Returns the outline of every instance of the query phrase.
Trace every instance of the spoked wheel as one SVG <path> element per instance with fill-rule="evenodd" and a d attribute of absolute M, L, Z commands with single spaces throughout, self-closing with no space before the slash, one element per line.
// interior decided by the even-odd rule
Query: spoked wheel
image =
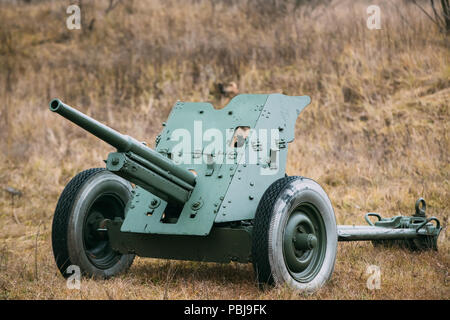
<path fill-rule="evenodd" d="M 66 271 L 71 264 L 79 267 L 83 274 L 97 278 L 107 278 L 127 270 L 133 262 L 134 255 L 130 254 L 124 255 L 115 251 L 111 248 L 104 224 L 106 219 L 124 218 L 125 207 L 131 196 L 131 185 L 125 180 L 104 169 L 97 168 L 84 171 L 80 173 L 71 180 L 60 196 L 55 212 L 52 229 L 52 243 L 55 260 L 60 272 L 66 277 L 70 275 Z"/>
<path fill-rule="evenodd" d="M 265 283 L 290 286 L 292 288 L 307 292 L 312 292 L 320 288 L 330 277 L 333 271 L 336 257 L 337 245 L 337 229 L 334 213 L 330 201 L 322 188 L 313 180 L 300 177 L 286 177 L 276 181 L 270 186 L 261 199 L 255 216 L 252 253 L 254 269 L 260 284 Z"/>

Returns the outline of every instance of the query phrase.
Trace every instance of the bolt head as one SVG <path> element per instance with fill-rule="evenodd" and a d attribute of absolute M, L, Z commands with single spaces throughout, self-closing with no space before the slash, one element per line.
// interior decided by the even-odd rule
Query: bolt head
<path fill-rule="evenodd" d="M 307 238 L 308 247 L 311 249 L 315 248 L 317 245 L 317 237 L 315 235 L 311 234 L 309 234 Z"/>

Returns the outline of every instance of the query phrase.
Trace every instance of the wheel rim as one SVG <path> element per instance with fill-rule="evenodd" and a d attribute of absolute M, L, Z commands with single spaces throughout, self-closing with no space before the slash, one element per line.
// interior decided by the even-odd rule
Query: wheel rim
<path fill-rule="evenodd" d="M 319 211 L 312 204 L 306 203 L 302 203 L 292 210 L 285 226 L 283 240 L 283 253 L 286 266 L 289 272 L 294 279 L 299 282 L 310 282 L 317 274 L 320 270 L 324 260 L 327 242 L 325 225 Z"/>
<path fill-rule="evenodd" d="M 124 217 L 124 208 L 125 206 L 121 199 L 112 194 L 102 194 L 95 199 L 89 209 L 86 216 L 83 227 L 83 244 L 86 255 L 92 264 L 96 267 L 103 270 L 110 268 L 117 263 L 121 256 L 121 254 L 113 250 L 110 245 L 107 232 L 100 230 L 105 219 L 113 220 L 116 217 Z"/>

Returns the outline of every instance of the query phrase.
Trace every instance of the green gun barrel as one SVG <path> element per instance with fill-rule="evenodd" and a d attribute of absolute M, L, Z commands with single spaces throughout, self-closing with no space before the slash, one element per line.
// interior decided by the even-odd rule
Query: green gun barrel
<path fill-rule="evenodd" d="M 50 103 L 50 110 L 59 114 L 114 147 L 120 152 L 130 152 L 143 158 L 162 170 L 167 172 L 174 176 L 175 179 L 179 179 L 191 186 L 195 186 L 195 175 L 187 169 L 177 166 L 174 162 L 155 151 L 147 147 L 142 143 L 128 136 L 124 135 L 101 123 L 91 118 L 79 111 L 65 104 L 58 99 L 53 99 Z"/>

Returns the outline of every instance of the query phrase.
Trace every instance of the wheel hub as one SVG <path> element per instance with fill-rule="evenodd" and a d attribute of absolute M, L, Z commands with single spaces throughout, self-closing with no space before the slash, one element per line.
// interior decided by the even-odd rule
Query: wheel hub
<path fill-rule="evenodd" d="M 305 251 L 313 249 L 317 246 L 317 237 L 312 233 L 309 234 L 300 232 L 296 232 L 295 236 L 293 238 L 294 245 L 296 250 L 301 251 Z"/>
<path fill-rule="evenodd" d="M 83 232 L 84 240 L 85 252 L 92 264 L 101 269 L 107 269 L 114 265 L 120 257 L 120 255 L 112 249 L 109 243 L 108 235 L 104 228 L 104 221 L 107 219 L 112 219 L 115 217 L 123 215 L 124 205 L 118 198 L 112 195 L 106 194 L 100 196 L 92 205 L 87 215 Z"/>
<path fill-rule="evenodd" d="M 303 282 L 312 277 L 319 271 L 322 263 L 326 247 L 326 240 L 324 224 L 318 210 L 309 205 L 302 205 L 292 212 L 289 217 L 284 230 L 283 247 L 284 255 L 286 266 L 293 277 L 298 281 Z"/>

